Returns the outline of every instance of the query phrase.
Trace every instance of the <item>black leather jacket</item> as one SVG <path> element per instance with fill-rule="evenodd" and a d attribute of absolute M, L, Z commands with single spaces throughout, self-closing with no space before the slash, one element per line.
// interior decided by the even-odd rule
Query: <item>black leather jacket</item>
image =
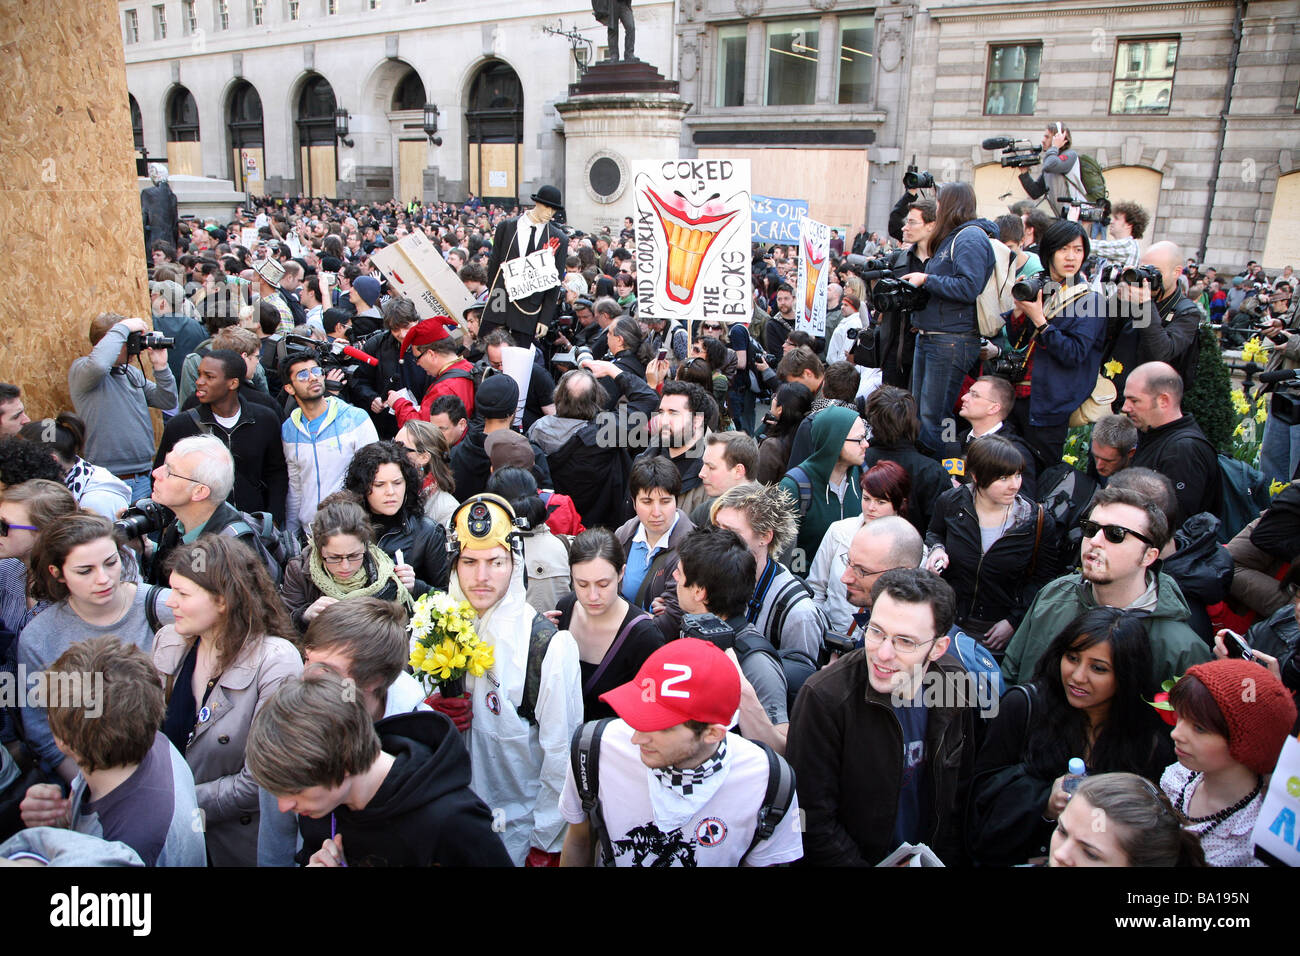
<path fill-rule="evenodd" d="M 410 590 L 413 596 L 418 597 L 431 589 L 446 590 L 449 578 L 449 563 L 446 547 L 446 533 L 443 527 L 427 516 L 421 514 L 408 517 L 394 528 L 385 532 L 376 529 L 380 536 L 375 544 L 396 561 L 396 551 L 401 550 L 403 554 L 403 561 L 414 568 L 417 584 Z"/>

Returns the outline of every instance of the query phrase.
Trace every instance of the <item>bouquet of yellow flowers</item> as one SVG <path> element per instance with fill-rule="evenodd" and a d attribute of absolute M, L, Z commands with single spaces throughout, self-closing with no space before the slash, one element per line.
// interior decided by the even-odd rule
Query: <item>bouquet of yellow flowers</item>
<path fill-rule="evenodd" d="M 494 664 L 493 648 L 479 638 L 474 628 L 475 612 L 467 601 L 456 602 L 447 593 L 431 591 L 416 600 L 409 625 L 411 640 L 410 666 L 430 694 L 437 688 L 445 699 L 464 695 L 464 679 L 467 674 L 478 677 L 486 673 Z"/>

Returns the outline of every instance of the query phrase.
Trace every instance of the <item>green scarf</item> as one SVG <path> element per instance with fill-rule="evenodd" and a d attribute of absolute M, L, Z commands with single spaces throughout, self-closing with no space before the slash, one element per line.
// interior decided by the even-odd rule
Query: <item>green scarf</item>
<path fill-rule="evenodd" d="M 397 599 L 408 607 L 413 606 L 413 598 L 395 574 L 393 560 L 375 544 L 367 545 L 367 558 L 348 578 L 340 580 L 332 576 L 324 566 L 318 549 L 314 544 L 309 548 L 308 567 L 311 579 L 322 595 L 341 600 L 351 597 L 374 596 L 383 591 L 391 580 L 397 586 Z M 369 573 L 369 565 L 373 565 L 373 575 Z"/>

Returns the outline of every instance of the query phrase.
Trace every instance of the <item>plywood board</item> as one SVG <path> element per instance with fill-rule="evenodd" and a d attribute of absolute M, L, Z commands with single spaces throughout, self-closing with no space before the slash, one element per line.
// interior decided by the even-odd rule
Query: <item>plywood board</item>
<path fill-rule="evenodd" d="M 860 224 L 865 215 L 869 176 L 866 150 L 852 149 L 727 149 L 699 149 L 699 159 L 749 159 L 751 163 L 751 191 L 756 194 L 802 199 L 809 203 L 808 216 L 839 229 L 843 237 L 846 216 L 852 218 L 852 229 Z"/>
<path fill-rule="evenodd" d="M 412 201 L 423 202 L 424 194 L 423 179 L 428 153 L 428 140 L 399 140 L 399 191 L 394 197 L 404 203 Z"/>
<path fill-rule="evenodd" d="M 470 150 L 471 190 L 482 197 L 515 197 L 517 193 L 517 164 L 518 146 L 514 144 L 489 143 L 480 145 L 471 143 Z M 482 183 L 479 182 L 480 163 L 480 152 L 481 158 Z"/>
<path fill-rule="evenodd" d="M 1265 247 L 1260 259 L 1266 270 L 1279 270 L 1287 265 L 1300 266 L 1300 173 L 1293 173 L 1280 178 L 1276 188 Z"/>
<path fill-rule="evenodd" d="M 202 176 L 201 143 L 196 141 L 190 142 L 167 142 L 167 162 L 169 174 L 174 175 L 185 175 Z"/>
<path fill-rule="evenodd" d="M 89 352 L 88 329 L 92 317 L 107 310 L 130 316 L 148 316 L 147 276 L 120 23 L 116 4 L 45 4 L 25 0 L 0 4 L 0 85 L 9 95 L 0 117 L 0 256 L 6 264 L 6 294 L 0 298 L 0 380 L 22 386 L 29 415 L 43 418 L 71 408 L 66 371 L 74 359 Z"/>
<path fill-rule="evenodd" d="M 303 188 L 305 194 L 315 197 L 333 198 L 337 194 L 335 149 L 334 145 L 316 145 L 308 147 L 300 147 L 300 162 L 304 177 Z"/>

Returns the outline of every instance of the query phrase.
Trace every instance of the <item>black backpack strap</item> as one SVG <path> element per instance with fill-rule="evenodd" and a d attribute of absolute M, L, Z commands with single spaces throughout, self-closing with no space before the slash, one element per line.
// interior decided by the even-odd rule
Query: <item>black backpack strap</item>
<path fill-rule="evenodd" d="M 540 691 L 542 664 L 551 639 L 558 631 L 557 627 L 541 614 L 534 612 L 527 655 L 525 681 L 522 700 L 517 713 L 530 724 L 537 724 L 535 710 Z"/>
<path fill-rule="evenodd" d="M 161 623 L 156 610 L 156 603 L 159 593 L 164 589 L 157 585 L 149 585 L 146 591 L 145 600 L 145 613 L 148 625 L 155 634 L 161 629 Z"/>
<path fill-rule="evenodd" d="M 759 843 L 771 838 L 793 803 L 795 788 L 794 772 L 787 762 L 762 742 L 752 741 L 764 751 L 768 761 L 769 773 L 766 791 L 758 813 L 758 824 L 749 846 L 737 865 L 741 865 Z"/>
<path fill-rule="evenodd" d="M 798 578 L 792 576 L 793 580 L 784 587 L 779 594 L 773 608 L 773 612 L 769 622 L 769 629 L 776 635 L 776 639 L 772 640 L 774 647 L 779 646 L 780 640 L 791 607 L 801 596 L 811 596 L 812 592 L 807 584 Z"/>
<path fill-rule="evenodd" d="M 604 731 L 613 718 L 606 718 L 585 723 L 578 728 L 571 743 L 571 762 L 574 781 L 585 813 L 600 850 L 600 863 L 604 866 L 613 866 L 613 853 L 609 835 L 604 823 L 599 793 L 598 771 L 600 750 L 600 741 Z"/>
<path fill-rule="evenodd" d="M 209 436 L 213 434 L 213 430 L 211 426 L 201 421 L 198 409 L 196 408 L 187 409 L 187 414 L 195 426 L 201 434 Z"/>

